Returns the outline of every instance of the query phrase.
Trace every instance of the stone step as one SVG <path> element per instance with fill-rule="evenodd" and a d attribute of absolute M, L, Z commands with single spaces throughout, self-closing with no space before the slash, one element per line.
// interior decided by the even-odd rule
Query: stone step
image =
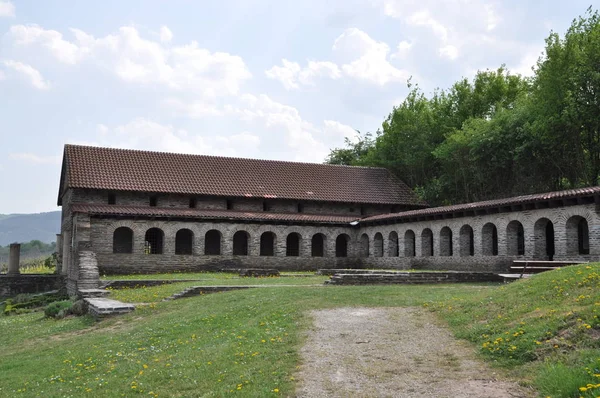
<path fill-rule="evenodd" d="M 186 289 L 167 298 L 163 299 L 163 301 L 168 301 L 183 298 L 206 294 L 236 290 L 247 289 L 252 288 L 257 286 L 194 286 Z"/>
<path fill-rule="evenodd" d="M 84 300 L 88 307 L 88 312 L 97 319 L 112 315 L 123 314 L 128 313 L 135 310 L 135 306 L 133 304 L 125 303 L 116 300 L 105 298 L 85 298 Z"/>
<path fill-rule="evenodd" d="M 99 298 L 106 297 L 111 293 L 107 290 L 103 289 L 97 289 L 94 288 L 90 289 L 79 289 L 78 292 L 78 297 L 83 299 L 86 298 Z"/>

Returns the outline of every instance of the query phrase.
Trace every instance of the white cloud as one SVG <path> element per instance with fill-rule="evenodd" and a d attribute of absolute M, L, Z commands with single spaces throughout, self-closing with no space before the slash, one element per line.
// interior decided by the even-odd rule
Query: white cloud
<path fill-rule="evenodd" d="M 25 76 L 35 88 L 42 90 L 46 90 L 50 88 L 50 83 L 46 81 L 38 70 L 27 64 L 26 64 L 12 60 L 8 60 L 3 62 L 6 67 L 11 69 Z"/>
<path fill-rule="evenodd" d="M 166 26 L 161 26 L 160 31 L 160 41 L 164 43 L 167 43 L 171 41 L 173 37 L 173 34 L 171 30 Z"/>
<path fill-rule="evenodd" d="M 186 45 L 175 47 L 165 47 L 162 43 L 142 38 L 135 27 L 126 26 L 120 28 L 116 34 L 98 38 L 77 29 L 70 29 L 75 37 L 74 41 L 65 40 L 60 32 L 50 30 L 46 30 L 36 25 L 18 25 L 11 27 L 10 34 L 14 39 L 15 44 L 23 46 L 38 44 L 45 48 L 59 61 L 68 64 L 76 64 L 92 58 L 95 65 L 103 66 L 114 72 L 121 79 L 129 83 L 144 85 L 152 85 L 159 84 L 173 90 L 190 91 L 208 97 L 238 94 L 242 82 L 252 77 L 241 57 L 222 52 L 213 53 L 200 47 L 196 41 Z"/>
<path fill-rule="evenodd" d="M 403 59 L 407 58 L 408 55 L 413 46 L 413 42 L 405 41 L 406 40 L 402 41 L 398 44 L 396 52 L 390 56 L 393 59 L 397 58 L 399 59 Z"/>
<path fill-rule="evenodd" d="M 482 51 L 473 44 L 481 41 L 481 36 L 486 35 L 495 30 L 501 24 L 502 19 L 498 10 L 500 3 L 495 0 L 449 0 L 441 2 L 437 0 L 377 0 L 382 6 L 384 14 L 390 17 L 404 21 L 409 27 L 408 32 L 419 38 L 419 46 L 437 48 L 437 56 L 451 60 L 456 60 L 468 55 L 463 53 L 472 53 Z M 412 29 L 420 29 L 431 32 L 431 39 Z"/>
<path fill-rule="evenodd" d="M 266 76 L 272 79 L 278 80 L 283 84 L 286 89 L 297 89 L 302 85 L 314 85 L 314 79 L 319 77 L 324 78 L 337 79 L 341 77 L 341 73 L 339 67 L 334 63 L 326 61 L 309 61 L 307 66 L 303 68 L 297 63 L 282 59 L 282 66 L 274 66 L 265 72 Z"/>
<path fill-rule="evenodd" d="M 5 80 L 6 78 L 6 76 L 4 72 L 0 70 L 0 81 Z"/>
<path fill-rule="evenodd" d="M 15 25 L 10 28 L 9 35 L 13 37 L 16 44 L 24 46 L 38 43 L 49 51 L 55 57 L 61 62 L 69 64 L 74 64 L 80 61 L 84 54 L 78 46 L 68 41 L 64 40 L 61 33 L 54 30 L 46 30 L 37 25 Z"/>
<path fill-rule="evenodd" d="M 332 49 L 346 57 L 351 54 L 355 54 L 357 58 L 343 65 L 342 69 L 345 74 L 354 78 L 367 81 L 382 86 L 388 83 L 393 82 L 405 81 L 411 76 L 407 71 L 398 69 L 391 65 L 387 59 L 390 49 L 386 43 L 373 40 L 368 34 L 356 28 L 348 28 L 335 41 Z"/>
<path fill-rule="evenodd" d="M 349 126 L 334 120 L 324 120 L 324 130 L 325 134 L 329 135 L 337 142 L 342 143 L 344 138 L 353 139 L 356 137 L 357 133 L 355 129 Z"/>
<path fill-rule="evenodd" d="M 448 38 L 448 29 L 442 24 L 430 15 L 429 10 L 422 10 L 416 12 L 407 18 L 407 22 L 411 25 L 418 26 L 422 26 L 430 28 L 437 37 L 443 42 L 447 42 Z"/>
<path fill-rule="evenodd" d="M 205 136 L 198 134 L 193 134 L 184 129 L 179 129 L 171 125 L 167 125 L 145 118 L 136 118 L 127 123 L 110 128 L 103 124 L 98 124 L 96 128 L 98 135 L 97 140 L 92 142 L 79 142 L 79 144 L 101 146 L 182 153 L 227 156 L 239 156 L 245 152 L 255 150 L 260 143 L 260 138 L 247 131 L 229 136 L 221 135 L 214 135 Z"/>
<path fill-rule="evenodd" d="M 455 60 L 458 56 L 458 50 L 455 46 L 451 45 L 447 45 L 442 47 L 439 49 L 439 55 L 442 57 L 447 58 L 451 60 Z"/>
<path fill-rule="evenodd" d="M 280 81 L 287 90 L 297 89 L 303 86 L 314 85 L 317 78 L 339 79 L 343 76 L 365 81 L 378 85 L 383 86 L 391 82 L 405 81 L 411 76 L 408 72 L 394 67 L 388 60 L 390 49 L 386 43 L 373 40 L 368 34 L 356 28 L 349 28 L 336 38 L 332 48 L 334 56 L 338 59 L 338 63 L 327 61 L 309 61 L 307 66 L 303 67 L 299 64 L 282 58 L 282 66 L 274 66 L 265 72 L 267 77 Z M 411 44 L 403 41 L 398 47 L 399 51 L 409 51 Z"/>
<path fill-rule="evenodd" d="M 10 153 L 9 158 L 16 160 L 22 161 L 28 163 L 37 165 L 46 164 L 61 164 L 61 156 L 42 156 L 31 153 Z"/>
<path fill-rule="evenodd" d="M 15 17 L 15 6 L 9 1 L 4 0 L 0 0 L 0 17 Z"/>

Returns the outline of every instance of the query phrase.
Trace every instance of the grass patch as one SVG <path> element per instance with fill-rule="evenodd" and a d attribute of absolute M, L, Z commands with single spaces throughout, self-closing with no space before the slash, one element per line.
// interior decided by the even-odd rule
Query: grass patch
<path fill-rule="evenodd" d="M 298 362 L 298 350 L 302 333 L 310 324 L 306 312 L 313 309 L 347 306 L 408 306 L 421 305 L 432 298 L 439 301 L 461 298 L 494 288 L 490 286 L 458 285 L 433 286 L 287 287 L 253 289 L 213 294 L 169 302 L 160 302 L 140 308 L 133 313 L 99 322 L 90 327 L 85 318 L 68 318 L 62 321 L 46 320 L 39 313 L 0 318 L 0 342 L 3 346 L 0 356 L 0 372 L 4 381 L 0 384 L 0 396 L 18 395 L 55 397 L 84 395 L 113 397 L 140 394 L 147 396 L 221 396 L 233 394 L 252 397 L 293 396 L 295 385 L 293 378 Z M 154 291 L 173 287 L 173 284 L 139 290 Z M 63 325 L 64 330 L 58 330 L 56 325 Z"/>
<path fill-rule="evenodd" d="M 522 374 L 533 382 L 539 391 L 553 397 L 597 396 L 600 389 L 600 361 L 600 264 L 569 266 L 559 270 L 544 273 L 469 297 L 455 297 L 450 300 L 432 301 L 426 305 L 441 315 L 449 324 L 457 336 L 475 343 L 483 356 L 497 364 L 514 370 L 516 374 Z"/>

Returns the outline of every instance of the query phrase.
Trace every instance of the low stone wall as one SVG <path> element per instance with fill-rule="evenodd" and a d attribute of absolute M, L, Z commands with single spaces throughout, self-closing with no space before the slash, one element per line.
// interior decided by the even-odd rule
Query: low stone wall
<path fill-rule="evenodd" d="M 280 271 L 315 271 L 320 268 L 362 268 L 362 259 L 357 258 L 315 257 L 252 256 L 217 255 L 213 256 L 164 254 L 159 255 L 97 253 L 99 271 L 101 275 L 166 273 L 171 272 L 200 272 L 204 271 L 221 272 L 232 269 L 237 271 L 241 269 L 254 268 L 276 269 Z"/>
<path fill-rule="evenodd" d="M 137 279 L 135 280 L 122 280 L 100 281 L 100 288 L 104 289 L 108 288 L 113 289 L 117 289 L 136 288 L 158 286 L 166 284 L 178 283 L 183 282 L 189 282 L 198 281 L 198 279 L 188 279 L 166 280 L 147 280 Z"/>
<path fill-rule="evenodd" d="M 224 292 L 254 288 L 258 286 L 194 286 L 186 289 L 179 293 L 177 293 L 170 297 L 163 300 L 166 301 L 189 297 L 220 292 Z"/>
<path fill-rule="evenodd" d="M 382 284 L 423 284 L 481 282 L 502 282 L 503 278 L 496 274 L 484 272 L 368 272 L 366 273 L 342 273 L 333 275 L 329 281 L 326 281 L 327 284 L 342 285 L 359 285 Z"/>
<path fill-rule="evenodd" d="M 41 293 L 60 289 L 64 287 L 64 278 L 60 275 L 47 274 L 42 275 L 34 274 L 23 274 L 19 275 L 0 275 L 0 297 L 5 298 L 24 293 L 30 294 Z"/>

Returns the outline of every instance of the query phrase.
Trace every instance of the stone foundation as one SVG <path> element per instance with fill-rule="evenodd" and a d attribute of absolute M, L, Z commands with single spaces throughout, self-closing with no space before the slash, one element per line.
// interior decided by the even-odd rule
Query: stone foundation
<path fill-rule="evenodd" d="M 56 290 L 61 290 L 64 286 L 64 278 L 59 275 L 46 275 L 22 274 L 17 276 L 5 275 L 0 275 L 0 298 L 12 297 L 18 294 L 33 294 L 46 292 Z"/>

